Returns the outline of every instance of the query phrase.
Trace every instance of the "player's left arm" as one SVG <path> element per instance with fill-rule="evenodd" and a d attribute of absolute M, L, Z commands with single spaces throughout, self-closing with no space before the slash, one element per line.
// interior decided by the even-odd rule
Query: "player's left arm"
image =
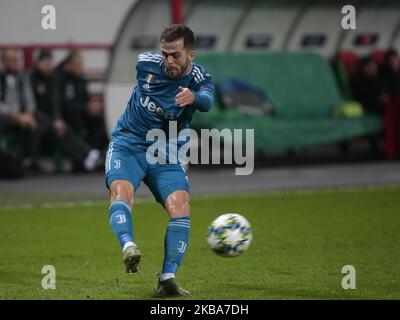
<path fill-rule="evenodd" d="M 193 106 L 198 110 L 204 112 L 209 111 L 213 104 L 214 100 L 215 88 L 213 84 L 210 80 L 206 79 L 200 82 L 192 87 L 188 88 L 179 87 L 179 92 L 176 97 L 176 105 L 183 107 L 188 105 Z"/>

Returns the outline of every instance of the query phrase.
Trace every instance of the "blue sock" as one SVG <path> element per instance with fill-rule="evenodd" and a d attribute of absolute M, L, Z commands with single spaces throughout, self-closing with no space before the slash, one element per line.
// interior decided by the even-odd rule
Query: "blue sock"
<path fill-rule="evenodd" d="M 168 225 L 166 234 L 165 239 L 165 247 L 164 260 L 163 264 L 162 273 L 170 273 L 175 274 L 182 261 L 186 251 L 189 241 L 190 221 L 190 217 L 183 217 L 181 218 L 175 218 L 171 219 Z"/>
<path fill-rule="evenodd" d="M 120 244 L 121 248 L 123 248 L 124 244 L 129 241 L 133 242 L 133 225 L 131 217 L 131 210 L 129 206 L 125 201 L 121 200 L 117 200 L 111 203 L 109 211 L 110 213 L 109 220 L 111 227 L 118 240 Z"/>

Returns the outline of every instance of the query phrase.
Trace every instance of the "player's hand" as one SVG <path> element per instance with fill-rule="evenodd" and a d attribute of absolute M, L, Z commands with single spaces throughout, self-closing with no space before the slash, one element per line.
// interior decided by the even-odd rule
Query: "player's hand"
<path fill-rule="evenodd" d="M 195 98 L 194 94 L 190 89 L 179 86 L 179 92 L 176 96 L 176 105 L 182 107 L 193 104 L 195 102 Z"/>

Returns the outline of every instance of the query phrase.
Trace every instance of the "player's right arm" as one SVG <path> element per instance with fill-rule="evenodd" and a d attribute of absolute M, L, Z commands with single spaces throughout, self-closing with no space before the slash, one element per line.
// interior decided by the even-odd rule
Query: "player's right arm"
<path fill-rule="evenodd" d="M 194 101 L 192 105 L 198 110 L 202 112 L 206 112 L 210 110 L 214 102 L 215 88 L 214 84 L 213 84 L 211 76 L 202 66 L 196 65 L 194 68 L 196 73 L 195 82 L 191 85 L 189 89 L 193 92 L 194 96 Z"/>
<path fill-rule="evenodd" d="M 194 105 L 196 109 L 202 112 L 206 112 L 210 110 L 213 104 L 214 100 L 215 89 L 214 86 L 211 81 L 210 82 L 201 84 L 198 90 L 196 91 L 192 90 L 193 93 L 195 98 L 193 105 Z"/>
<path fill-rule="evenodd" d="M 203 84 L 197 92 L 188 88 L 179 87 L 179 92 L 176 97 L 176 104 L 181 107 L 188 105 L 192 105 L 198 110 L 202 112 L 207 112 L 212 106 L 214 98 L 214 90 L 212 85 L 208 87 Z"/>

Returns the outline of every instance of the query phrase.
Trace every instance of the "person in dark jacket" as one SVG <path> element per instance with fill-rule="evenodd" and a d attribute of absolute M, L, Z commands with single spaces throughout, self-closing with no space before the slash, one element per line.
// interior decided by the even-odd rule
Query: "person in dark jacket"
<path fill-rule="evenodd" d="M 54 101 L 55 112 L 70 126 L 75 130 L 81 134 L 86 130 L 84 120 L 88 105 L 89 97 L 86 80 L 82 77 L 83 63 L 81 55 L 76 51 L 72 51 L 61 64 L 57 69 L 55 74 Z"/>
<path fill-rule="evenodd" d="M 389 49 L 386 54 L 384 62 L 380 71 L 380 77 L 384 92 L 389 98 L 386 105 L 385 128 L 386 135 L 385 148 L 387 158 L 400 158 L 400 58 L 398 52 L 394 49 Z"/>
<path fill-rule="evenodd" d="M 383 90 L 381 81 L 379 77 L 378 68 L 375 62 L 370 58 L 368 57 L 361 60 L 356 72 L 354 76 L 351 81 L 351 87 L 354 98 L 362 104 L 366 112 L 374 113 L 380 116 L 383 116 L 385 112 L 385 104 L 386 96 Z"/>
<path fill-rule="evenodd" d="M 76 50 L 71 52 L 61 64 L 57 68 L 55 77 L 54 98 L 55 110 L 66 123 L 85 139 L 85 141 L 93 147 L 101 149 L 106 147 L 108 143 L 105 128 L 103 113 L 103 103 L 97 96 L 91 97 L 88 91 L 86 79 L 83 76 L 83 60 L 81 54 Z"/>
<path fill-rule="evenodd" d="M 88 171 L 95 169 L 99 161 L 100 153 L 97 149 L 92 148 L 70 127 L 63 120 L 59 111 L 54 106 L 54 94 L 53 61 L 50 52 L 42 51 L 39 56 L 34 67 L 29 74 L 30 83 L 32 87 L 37 108 L 36 109 L 35 115 L 41 125 L 45 127 L 46 138 L 59 148 L 63 154 L 71 159 L 76 167 L 83 168 Z"/>
<path fill-rule="evenodd" d="M 380 71 L 380 79 L 382 83 L 382 87 L 384 92 L 389 96 L 396 97 L 400 95 L 400 58 L 398 53 L 395 49 L 391 49 L 386 52 L 385 59 Z"/>
<path fill-rule="evenodd" d="M 35 109 L 35 105 L 32 91 L 27 79 L 22 73 L 20 69 L 19 62 L 18 50 L 9 48 L 3 51 L 1 55 L 1 61 L 4 69 L 0 73 L 0 136 L 12 138 L 20 142 L 22 150 L 19 150 L 23 159 L 23 164 L 26 169 L 37 169 L 38 146 L 41 134 L 41 129 L 34 115 Z"/>
<path fill-rule="evenodd" d="M 384 122 L 386 107 L 385 108 L 387 97 L 383 90 L 378 71 L 378 67 L 375 61 L 369 57 L 366 57 L 361 60 L 356 72 L 354 76 L 351 80 L 351 87 L 354 99 L 360 102 L 367 113 L 371 113 L 379 116 L 382 120 L 382 125 Z M 367 137 L 369 141 L 371 153 L 381 156 L 382 151 L 380 146 L 383 135 L 383 131 L 375 135 L 372 135 Z"/>

